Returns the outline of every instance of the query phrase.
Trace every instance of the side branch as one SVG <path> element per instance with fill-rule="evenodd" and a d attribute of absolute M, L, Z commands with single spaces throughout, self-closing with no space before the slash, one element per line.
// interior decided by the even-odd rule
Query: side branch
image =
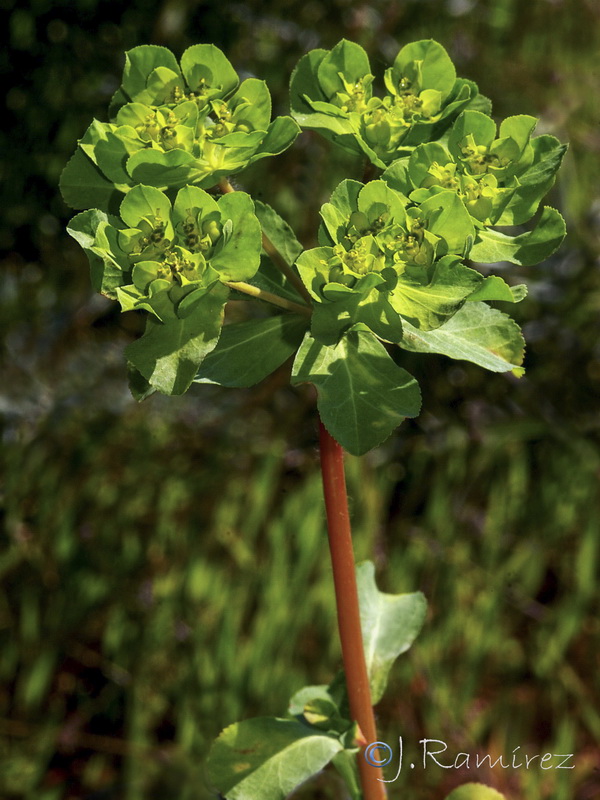
<path fill-rule="evenodd" d="M 224 285 L 255 298 L 265 301 L 289 311 L 311 317 L 311 309 L 307 306 L 293 302 L 265 290 L 263 290 L 248 283 L 237 281 L 223 281 Z"/>
<path fill-rule="evenodd" d="M 289 265 L 268 237 L 263 232 L 262 237 L 262 245 L 265 252 L 271 260 L 280 270 L 286 277 L 298 292 L 308 303 L 313 302 L 306 288 L 298 276 Z M 223 194 L 236 191 L 228 180 L 224 177 L 219 183 L 219 188 Z"/>

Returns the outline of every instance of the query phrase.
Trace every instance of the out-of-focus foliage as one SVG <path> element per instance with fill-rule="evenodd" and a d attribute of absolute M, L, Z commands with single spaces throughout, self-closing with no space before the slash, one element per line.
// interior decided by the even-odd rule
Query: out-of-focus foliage
<path fill-rule="evenodd" d="M 4 346 L 0 400 L 4 421 L 0 620 L 0 797 L 19 798 L 209 798 L 203 764 L 208 742 L 233 718 L 278 712 L 298 685 L 329 682 L 339 658 L 319 486 L 314 459 L 313 397 L 274 378 L 247 392 L 198 385 L 187 398 L 152 398 L 137 407 L 129 398 L 121 349 L 141 332 L 137 316 L 118 318 L 101 299 L 92 299 L 84 256 L 62 231 L 69 214 L 57 191 L 59 173 L 92 116 L 101 117 L 119 82 L 125 50 L 144 43 L 164 44 L 180 55 L 191 43 L 214 42 L 243 76 L 266 79 L 277 114 L 287 114 L 287 78 L 300 57 L 312 47 L 331 48 L 342 36 L 361 43 L 378 73 L 404 42 L 433 37 L 449 51 L 460 75 L 476 81 L 499 119 L 515 113 L 542 117 L 537 131 L 571 143 L 561 175 L 548 201 L 566 216 L 570 234 L 560 251 L 541 267 L 517 269 L 532 291 L 516 312 L 527 341 L 527 377 L 518 381 L 431 356 L 425 371 L 405 352 L 398 363 L 417 377 L 429 397 L 427 413 L 373 457 L 350 463 L 358 558 L 375 557 L 386 592 L 424 591 L 432 608 L 422 634 L 393 674 L 394 685 L 379 710 L 382 740 L 441 738 L 453 752 L 575 752 L 575 771 L 512 770 L 462 774 L 439 770 L 405 772 L 395 787 L 416 800 L 433 800 L 466 780 L 489 782 L 510 797 L 586 800 L 599 792 L 595 761 L 600 735 L 600 689 L 592 669 L 600 637 L 595 611 L 598 605 L 599 346 L 600 132 L 597 123 L 600 17 L 594 0 L 407 0 L 398 3 L 306 2 L 120 2 L 31 0 L 28 5 L 4 0 L 10 46 L 1 53 L 3 71 L 11 74 L 0 150 L 2 181 L 0 324 Z M 362 178 L 362 163 L 336 162 L 326 142 L 304 133 L 291 150 L 273 160 L 267 186 L 261 167 L 249 169 L 240 185 L 276 208 L 313 247 L 319 208 L 342 177 Z M 323 797 L 336 797 L 335 779 L 322 776 Z"/>

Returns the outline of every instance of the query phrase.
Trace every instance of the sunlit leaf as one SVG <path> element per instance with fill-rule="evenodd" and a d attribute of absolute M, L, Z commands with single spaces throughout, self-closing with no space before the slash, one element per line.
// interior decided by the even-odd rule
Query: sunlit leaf
<path fill-rule="evenodd" d="M 245 281 L 253 277 L 259 267 L 261 246 L 261 231 L 260 224 L 254 213 L 254 205 L 250 196 L 243 192 L 233 192 L 225 195 L 218 200 L 218 207 L 223 219 L 231 221 L 230 234 L 227 238 L 223 236 L 223 243 L 221 247 L 218 242 L 211 259 L 211 266 L 218 271 L 222 279 L 233 281 Z"/>
<path fill-rule="evenodd" d="M 197 165 L 197 161 L 191 153 L 181 149 L 175 149 L 165 152 L 152 149 L 140 149 L 129 158 L 126 165 L 127 171 L 134 183 L 144 183 L 158 188 L 177 187 L 182 186 L 187 182 L 194 183 L 194 170 Z"/>
<path fill-rule="evenodd" d="M 82 209 L 97 208 L 116 213 L 124 194 L 110 181 L 103 174 L 99 169 L 83 151 L 78 148 L 63 170 L 60 180 L 60 189 L 65 203 L 75 209 Z"/>
<path fill-rule="evenodd" d="M 420 210 L 428 221 L 427 229 L 444 240 L 446 246 L 439 255 L 443 255 L 444 251 L 461 255 L 464 254 L 469 239 L 474 239 L 475 233 L 472 220 L 464 205 L 456 193 L 448 191 L 443 191 L 431 197 L 420 205 Z"/>
<path fill-rule="evenodd" d="M 186 49 L 181 58 L 181 68 L 188 85 L 192 91 L 197 91 L 199 83 L 204 80 L 210 88 L 218 88 L 222 95 L 227 95 L 235 89 L 239 81 L 237 73 L 223 52 L 213 44 L 197 44 Z"/>
<path fill-rule="evenodd" d="M 367 561 L 357 566 L 357 579 L 364 650 L 369 677 L 373 704 L 377 704 L 382 697 L 387 684 L 389 671 L 394 661 L 412 645 L 424 622 L 427 606 L 424 595 L 419 592 L 408 594 L 391 595 L 380 592 L 375 583 L 375 568 L 373 562 Z"/>
<path fill-rule="evenodd" d="M 160 217 L 165 221 L 169 220 L 171 211 L 171 204 L 165 194 L 153 187 L 140 185 L 133 188 L 127 195 L 121 205 L 120 213 L 123 220 L 130 228 L 135 228 L 142 219 Z"/>
<path fill-rule="evenodd" d="M 340 74 L 349 83 L 353 83 L 370 73 L 370 66 L 368 57 L 364 49 L 358 43 L 342 39 L 332 50 L 328 52 L 320 62 L 317 71 L 317 75 L 320 86 L 325 96 L 331 98 L 344 87 Z"/>
<path fill-rule="evenodd" d="M 224 730 L 213 745 L 209 755 L 208 766 L 210 780 L 228 800 L 283 800 L 301 783 L 324 768 L 336 754 L 343 750 L 343 746 L 337 737 L 328 735 L 296 721 L 264 717 L 247 720 L 230 726 Z"/>
<path fill-rule="evenodd" d="M 405 322 L 403 338 L 399 345 L 404 349 L 424 353 L 439 353 L 454 359 L 469 361 L 493 372 L 504 372 L 519 369 L 524 357 L 524 340 L 519 327 L 511 318 L 499 311 L 479 302 L 465 304 L 448 322 L 434 331 L 420 331 Z"/>
<path fill-rule="evenodd" d="M 352 454 L 361 455 L 379 444 L 407 417 L 415 417 L 420 411 L 420 392 L 416 380 L 392 361 L 385 349 L 371 333 L 357 331 L 346 334 L 336 346 L 323 346 L 307 333 L 297 354 L 292 371 L 292 383 L 313 382 L 317 388 L 319 413 L 324 424 L 335 439 Z"/>
<path fill-rule="evenodd" d="M 176 58 L 170 50 L 162 46 L 150 45 L 141 45 L 126 52 L 126 61 L 124 69 L 122 84 L 122 91 L 132 100 L 143 101 L 149 75 L 158 67 L 164 67 L 175 73 L 179 73 L 179 67 Z"/>
<path fill-rule="evenodd" d="M 265 378 L 287 360 L 297 349 L 304 335 L 307 325 L 307 320 L 295 314 L 286 314 L 277 316 L 226 325 L 223 329 L 217 346 L 203 361 L 194 380 L 198 383 L 213 383 L 230 387 L 245 387 L 252 386 Z"/>
<path fill-rule="evenodd" d="M 164 394 L 172 395 L 184 393 L 190 386 L 204 357 L 216 346 L 220 334 L 223 318 L 223 308 L 228 296 L 228 288 L 220 284 L 215 284 L 198 302 L 193 312 L 183 319 L 174 319 L 166 323 L 156 322 L 149 318 L 147 331 L 142 337 L 128 346 L 125 352 L 127 358 L 134 368 L 143 376 L 150 386 Z"/>
<path fill-rule="evenodd" d="M 507 235 L 495 230 L 485 229 L 479 231 L 476 241 L 470 253 L 470 258 L 475 261 L 485 263 L 495 263 L 504 261 L 523 266 L 534 265 L 544 260 L 554 252 L 561 244 L 566 233 L 566 226 L 563 218 L 556 209 L 549 207 L 544 207 L 542 214 L 535 227 L 532 231 L 513 236 Z"/>
<path fill-rule="evenodd" d="M 415 74 L 413 64 L 419 64 L 419 75 L 421 82 L 420 88 L 435 89 L 441 92 L 443 97 L 449 95 L 453 88 L 456 80 L 456 71 L 453 63 L 443 46 L 432 40 L 422 40 L 405 45 L 397 55 L 393 65 L 393 75 L 399 79 L 403 76 L 411 77 Z"/>
<path fill-rule="evenodd" d="M 97 232 L 100 226 L 109 222 L 109 218 L 106 213 L 95 209 L 82 212 L 72 218 L 68 224 L 67 231 L 81 246 L 87 254 L 90 263 L 91 281 L 95 290 L 109 297 L 116 298 L 115 290 L 124 284 L 124 277 L 123 265 L 116 260 L 115 255 L 108 250 L 100 248 L 95 245 Z"/>
<path fill-rule="evenodd" d="M 520 224 L 529 220 L 536 212 L 540 202 L 553 185 L 557 173 L 567 149 L 567 145 L 562 145 L 555 137 L 548 135 L 543 135 L 534 138 L 531 142 L 533 152 L 531 165 L 523 172 L 518 174 L 518 184 L 512 197 L 504 209 L 496 224 L 501 225 L 511 225 Z"/>
<path fill-rule="evenodd" d="M 286 150 L 295 140 L 300 132 L 298 124 L 289 116 L 277 116 L 269 125 L 265 135 L 255 153 L 251 155 L 249 163 L 254 163 L 254 161 L 279 154 Z"/>
<path fill-rule="evenodd" d="M 265 203 L 257 200 L 255 203 L 255 212 L 260 222 L 262 230 L 289 266 L 293 265 L 303 248 L 297 239 L 291 227 L 272 207 Z"/>
<path fill-rule="evenodd" d="M 418 269 L 408 270 L 399 277 L 396 287 L 390 294 L 390 303 L 402 317 L 421 330 L 426 331 L 438 328 L 455 314 L 472 292 L 476 290 L 483 280 L 481 274 L 465 266 L 453 256 L 446 256 L 436 264 L 431 278 L 428 282 Z"/>
<path fill-rule="evenodd" d="M 476 290 L 467 298 L 469 302 L 478 301 L 494 301 L 519 302 L 527 296 L 527 288 L 525 284 L 521 284 L 510 287 L 504 280 L 498 276 L 487 276 Z"/>

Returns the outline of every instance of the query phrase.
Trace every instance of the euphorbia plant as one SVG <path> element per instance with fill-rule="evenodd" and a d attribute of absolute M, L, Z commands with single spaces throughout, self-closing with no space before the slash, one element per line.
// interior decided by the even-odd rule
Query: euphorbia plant
<path fill-rule="evenodd" d="M 491 371 L 523 373 L 523 339 L 516 323 L 488 302 L 522 300 L 527 290 L 476 269 L 478 263 L 536 264 L 552 253 L 564 238 L 564 222 L 556 210 L 544 207 L 533 229 L 512 234 L 494 228 L 530 221 L 554 180 L 565 149 L 552 135 L 532 137 L 536 119 L 521 114 L 497 124 L 491 119 L 491 105 L 473 82 L 459 78 L 444 48 L 432 41 L 416 42 L 401 48 L 379 91 L 363 48 L 343 40 L 332 51 L 314 50 L 301 59 L 291 79 L 292 117 L 271 118 L 270 95 L 264 82 L 251 78 L 241 82 L 225 55 L 211 44 L 188 48 L 180 62 L 164 47 L 137 47 L 128 53 L 121 86 L 110 104 L 110 123 L 92 122 L 60 180 L 66 202 L 83 212 L 73 217 L 68 230 L 89 255 L 94 288 L 129 309 L 146 313 L 146 332 L 126 349 L 132 393 L 140 400 L 156 391 L 169 395 L 183 394 L 193 382 L 244 388 L 259 382 L 293 356 L 291 384 L 309 382 L 317 386 L 322 469 L 344 670 L 327 686 L 309 686 L 295 693 L 285 717 L 248 720 L 228 727 L 215 742 L 209 761 L 211 779 L 221 794 L 233 800 L 282 798 L 330 762 L 338 769 L 353 799 L 380 800 L 385 797 L 372 705 L 381 699 L 392 662 L 411 645 L 423 622 L 426 604 L 421 594 L 384 595 L 375 586 L 373 565 L 368 562 L 355 569 L 345 486 L 342 447 L 358 456 L 381 443 L 407 417 L 417 417 L 422 402 L 417 382 L 401 365 L 402 350 L 441 354 L 475 363 Z M 370 181 L 342 180 L 321 208 L 317 247 L 306 250 L 272 207 L 234 189 L 228 178 L 250 164 L 288 148 L 301 126 L 319 131 L 334 144 L 368 161 Z M 223 325 L 227 303 L 251 298 L 262 302 L 246 321 Z M 453 793 L 451 797 L 496 797 L 496 792 L 473 784 Z"/>

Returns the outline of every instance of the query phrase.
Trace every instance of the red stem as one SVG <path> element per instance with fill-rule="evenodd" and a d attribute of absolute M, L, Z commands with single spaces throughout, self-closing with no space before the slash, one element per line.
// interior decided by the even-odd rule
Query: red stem
<path fill-rule="evenodd" d="M 320 450 L 325 502 L 336 599 L 338 622 L 351 716 L 358 724 L 366 745 L 377 741 L 377 735 L 364 652 L 359 608 L 355 566 L 348 507 L 342 448 L 332 437 L 320 421 Z M 358 765 L 361 783 L 365 800 L 385 800 L 387 796 L 380 769 L 369 764 L 364 757 L 364 747 L 358 753 Z"/>

